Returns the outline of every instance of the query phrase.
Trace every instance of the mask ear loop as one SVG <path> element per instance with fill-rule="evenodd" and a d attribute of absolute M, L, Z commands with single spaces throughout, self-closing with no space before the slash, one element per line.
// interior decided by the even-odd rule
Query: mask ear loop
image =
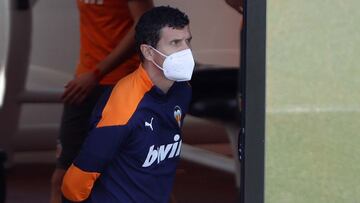
<path fill-rule="evenodd" d="M 168 58 L 168 56 L 159 51 L 153 47 L 149 45 L 150 49 L 151 48 L 161 55 L 166 58 L 167 56 Z"/>
<path fill-rule="evenodd" d="M 160 66 L 152 59 L 151 62 L 157 67 L 161 70 L 164 71 L 164 69 Z"/>
<path fill-rule="evenodd" d="M 162 56 L 166 58 L 168 56 L 164 54 L 159 51 L 153 47 L 149 45 L 148 47 L 149 47 L 158 53 Z M 163 71 L 164 69 L 159 65 L 152 59 L 151 62 L 161 70 Z"/>

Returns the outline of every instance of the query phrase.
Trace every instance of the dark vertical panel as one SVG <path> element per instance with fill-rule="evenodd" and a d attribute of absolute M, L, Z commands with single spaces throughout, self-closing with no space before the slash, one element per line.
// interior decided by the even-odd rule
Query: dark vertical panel
<path fill-rule="evenodd" d="M 241 61 L 240 82 L 239 86 L 241 99 L 241 130 L 239 140 L 239 148 L 241 164 L 241 175 L 240 198 L 241 203 L 264 203 L 264 188 L 265 134 L 265 85 L 266 77 L 265 78 L 266 54 L 266 0 L 253 0 L 249 1 L 245 0 L 244 5 L 244 29 L 242 30 L 241 51 Z"/>
<path fill-rule="evenodd" d="M 5 166 L 5 162 L 7 158 L 6 152 L 0 149 L 0 203 L 5 203 L 6 197 L 6 181 Z"/>

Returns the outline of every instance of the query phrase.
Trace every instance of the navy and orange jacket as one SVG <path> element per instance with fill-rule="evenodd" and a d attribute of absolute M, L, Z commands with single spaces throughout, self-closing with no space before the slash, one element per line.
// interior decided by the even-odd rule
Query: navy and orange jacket
<path fill-rule="evenodd" d="M 94 111 L 92 119 L 92 128 L 77 158 L 65 174 L 62 187 L 62 191 L 65 198 L 70 201 L 99 202 L 103 203 L 112 202 L 167 203 L 169 198 L 178 161 L 182 142 L 180 129 L 191 98 L 191 88 L 187 82 L 175 82 L 166 94 L 154 85 L 141 65 L 137 70 L 118 82 L 112 90 L 104 94 Z"/>

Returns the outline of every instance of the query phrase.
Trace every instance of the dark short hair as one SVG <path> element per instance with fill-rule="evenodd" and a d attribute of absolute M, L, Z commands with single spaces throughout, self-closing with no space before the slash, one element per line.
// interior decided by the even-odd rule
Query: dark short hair
<path fill-rule="evenodd" d="M 165 27 L 169 27 L 179 29 L 183 28 L 190 23 L 187 15 L 183 12 L 176 8 L 173 8 L 169 6 L 158 6 L 160 7 L 155 7 L 148 11 L 143 14 L 136 25 L 135 32 L 136 48 L 139 53 L 141 60 L 145 59 L 140 50 L 140 44 L 146 44 L 150 45 L 156 49 L 158 43 L 160 39 L 160 30 Z"/>

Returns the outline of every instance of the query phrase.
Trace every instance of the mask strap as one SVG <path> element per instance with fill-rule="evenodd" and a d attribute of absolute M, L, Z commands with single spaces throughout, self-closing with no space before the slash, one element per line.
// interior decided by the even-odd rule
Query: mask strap
<path fill-rule="evenodd" d="M 164 54 L 153 47 L 149 45 L 150 49 L 151 48 L 161 55 L 166 58 L 168 56 Z"/>
<path fill-rule="evenodd" d="M 153 47 L 149 45 L 149 47 L 161 55 L 166 58 L 167 56 L 159 51 Z M 163 70 L 163 68 L 157 64 L 154 60 L 151 60 L 151 62 L 161 70 Z"/>
<path fill-rule="evenodd" d="M 154 60 L 151 60 L 151 62 L 161 70 L 163 70 L 163 68 L 157 64 Z"/>

